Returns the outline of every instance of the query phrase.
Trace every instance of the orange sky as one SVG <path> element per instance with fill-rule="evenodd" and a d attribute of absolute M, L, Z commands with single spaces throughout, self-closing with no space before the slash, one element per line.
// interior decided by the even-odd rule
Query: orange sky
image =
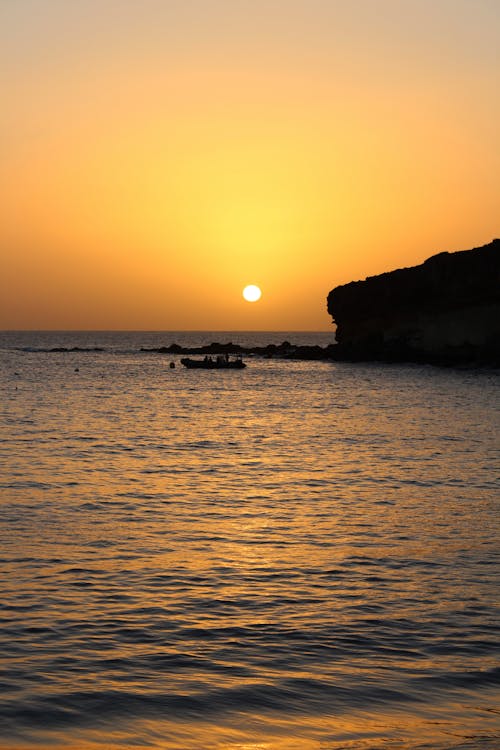
<path fill-rule="evenodd" d="M 335 285 L 423 260 L 434 252 L 471 248 L 498 236 L 500 185 L 500 63 L 500 3 L 493 0 L 169 0 L 8 0 L 0 4 L 0 50 L 3 112 L 0 121 L 0 328 L 95 329 L 330 330 L 325 297 Z M 240 292 L 248 282 L 260 285 L 264 294 L 258 304 L 245 303 Z"/>

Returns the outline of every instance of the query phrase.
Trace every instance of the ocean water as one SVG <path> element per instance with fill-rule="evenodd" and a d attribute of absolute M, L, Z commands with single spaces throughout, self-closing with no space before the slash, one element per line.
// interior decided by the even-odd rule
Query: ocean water
<path fill-rule="evenodd" d="M 141 352 L 140 347 L 220 341 L 244 343 L 330 343 L 330 334 L 146 333 L 7 333 L 0 334 L 0 559 L 0 749 L 112 750 L 335 750 L 496 749 L 500 748 L 499 487 L 499 372 L 403 365 L 302 362 L 250 358 L 244 371 L 187 371 L 175 357 Z M 102 347 L 104 351 L 50 352 L 56 346 Z"/>

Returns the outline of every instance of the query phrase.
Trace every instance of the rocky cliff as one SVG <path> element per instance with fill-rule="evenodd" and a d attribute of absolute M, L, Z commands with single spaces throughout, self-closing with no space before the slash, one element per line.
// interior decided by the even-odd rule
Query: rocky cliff
<path fill-rule="evenodd" d="M 496 239 L 484 246 L 464 251 L 434 255 L 418 266 L 400 269 L 337 287 L 330 292 L 327 300 L 328 310 L 337 326 L 336 338 L 338 343 L 336 358 L 455 362 L 480 362 L 500 364 L 500 240 Z"/>

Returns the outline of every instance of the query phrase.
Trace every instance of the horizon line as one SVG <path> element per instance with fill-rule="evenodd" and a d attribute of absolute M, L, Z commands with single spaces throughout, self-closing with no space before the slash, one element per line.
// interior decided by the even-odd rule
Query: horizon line
<path fill-rule="evenodd" d="M 70 328 L 66 329 L 62 328 L 7 328 L 0 329 L 0 333 L 20 333 L 24 332 L 37 333 L 140 333 L 283 333 L 287 332 L 292 333 L 329 333 L 331 330 L 285 328 L 281 329 L 217 329 L 213 328 L 201 329 L 152 329 L 146 328 L 128 329 L 101 328 L 77 329 Z"/>

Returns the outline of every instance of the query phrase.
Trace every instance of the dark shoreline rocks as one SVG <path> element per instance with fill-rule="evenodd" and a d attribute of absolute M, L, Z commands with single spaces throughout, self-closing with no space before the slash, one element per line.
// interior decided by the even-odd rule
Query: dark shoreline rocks
<path fill-rule="evenodd" d="M 166 354 L 198 355 L 199 356 L 225 354 L 253 356 L 258 356 L 266 358 L 321 360 L 333 359 L 333 353 L 337 346 L 333 343 L 325 347 L 317 345 L 294 345 L 287 340 L 279 344 L 269 344 L 265 346 L 245 347 L 231 342 L 225 343 L 214 342 L 210 344 L 198 347 L 183 347 L 176 343 L 165 346 L 153 348 L 142 347 L 140 351 L 153 353 Z"/>
<path fill-rule="evenodd" d="M 327 299 L 327 308 L 337 326 L 336 338 L 338 343 L 333 356 L 335 360 L 366 361 L 413 362 L 446 365 L 464 364 L 500 366 L 500 240 L 496 239 L 487 245 L 470 250 L 434 255 L 419 266 L 400 269 L 337 287 L 330 292 Z"/>
<path fill-rule="evenodd" d="M 141 348 L 140 352 L 167 355 L 192 355 L 196 356 L 215 355 L 227 352 L 230 355 L 240 354 L 244 356 L 272 359 L 319 361 L 342 362 L 373 362 L 396 363 L 430 364 L 445 367 L 461 365 L 466 367 L 483 368 L 500 367 L 500 358 L 481 358 L 472 352 L 469 357 L 463 356 L 458 360 L 454 353 L 448 356 L 444 354 L 431 355 L 427 354 L 420 356 L 418 352 L 409 353 L 405 352 L 402 357 L 397 351 L 383 353 L 362 351 L 357 348 L 346 345 L 333 343 L 323 347 L 316 345 L 296 345 L 290 344 L 286 346 L 271 344 L 264 347 L 245 347 L 232 343 L 224 344 L 215 342 L 201 347 L 182 347 L 176 344 L 154 348 Z"/>

